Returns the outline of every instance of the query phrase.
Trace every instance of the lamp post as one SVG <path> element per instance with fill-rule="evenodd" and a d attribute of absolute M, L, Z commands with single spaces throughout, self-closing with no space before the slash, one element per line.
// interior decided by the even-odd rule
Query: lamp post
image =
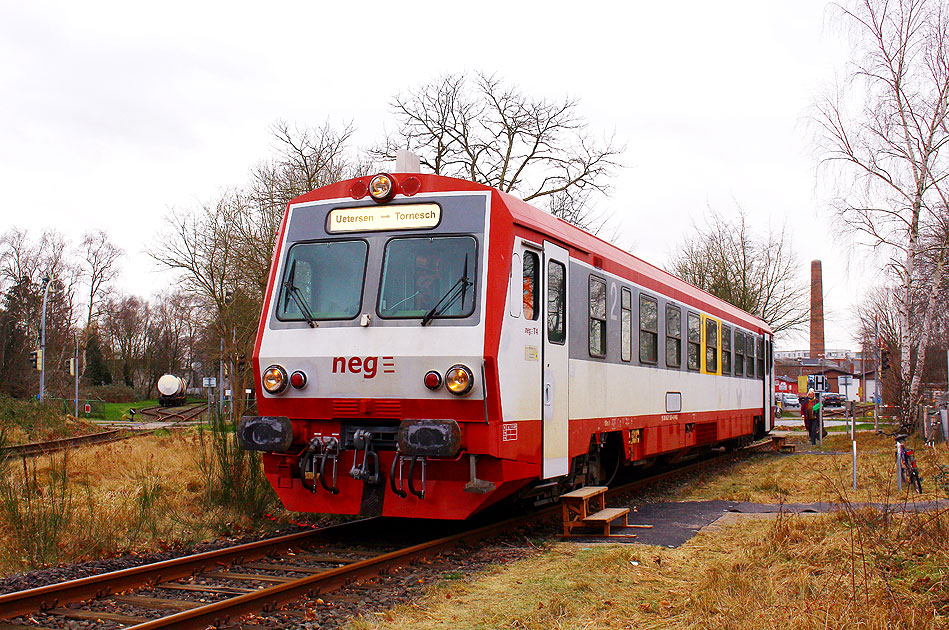
<path fill-rule="evenodd" d="M 44 400 L 45 384 L 45 363 L 46 327 L 46 313 L 49 291 L 52 283 L 50 274 L 46 274 L 43 279 L 43 285 L 44 293 L 41 318 L 40 345 L 40 379 L 38 401 Z"/>

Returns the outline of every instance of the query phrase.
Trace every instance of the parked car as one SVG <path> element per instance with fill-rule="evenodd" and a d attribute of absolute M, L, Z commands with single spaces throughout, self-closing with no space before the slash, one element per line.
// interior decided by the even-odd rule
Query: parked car
<path fill-rule="evenodd" d="M 827 407 L 843 407 L 845 400 L 842 394 L 835 393 L 825 393 L 822 398 L 823 404 Z"/>
<path fill-rule="evenodd" d="M 800 401 L 798 396 L 790 393 L 783 394 L 782 402 L 783 408 L 787 409 L 800 408 Z"/>

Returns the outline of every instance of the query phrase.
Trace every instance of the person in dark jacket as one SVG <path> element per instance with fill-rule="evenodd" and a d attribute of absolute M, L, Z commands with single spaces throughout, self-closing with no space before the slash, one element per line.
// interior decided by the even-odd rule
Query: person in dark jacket
<path fill-rule="evenodd" d="M 810 389 L 805 397 L 801 398 L 801 408 L 805 426 L 807 430 L 810 441 L 812 445 L 817 443 L 819 427 L 818 413 L 819 409 L 819 399 L 814 389 Z"/>

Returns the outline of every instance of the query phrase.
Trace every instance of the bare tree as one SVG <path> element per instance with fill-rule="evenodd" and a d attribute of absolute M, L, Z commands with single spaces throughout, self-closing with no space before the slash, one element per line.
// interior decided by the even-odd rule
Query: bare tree
<path fill-rule="evenodd" d="M 123 254 L 122 250 L 114 245 L 103 230 L 85 233 L 80 247 L 82 257 L 85 262 L 83 272 L 89 283 L 89 298 L 86 325 L 90 325 L 95 314 L 95 306 L 98 300 L 102 300 L 107 285 L 118 275 L 119 271 L 117 264 Z"/>
<path fill-rule="evenodd" d="M 800 276 L 800 267 L 785 229 L 772 230 L 762 237 L 754 235 L 749 228 L 745 212 L 740 209 L 737 221 L 730 222 L 714 211 L 710 211 L 706 226 L 694 228 L 695 234 L 677 249 L 668 266 L 670 272 L 698 287 L 766 321 L 776 333 L 798 329 L 808 318 L 808 285 Z"/>
<path fill-rule="evenodd" d="M 421 163 L 436 174 L 459 177 L 494 187 L 527 200 L 547 201 L 548 210 L 560 217 L 595 233 L 605 222 L 602 216 L 589 213 L 587 206 L 591 194 L 606 194 L 613 171 L 620 166 L 618 159 L 624 149 L 611 139 L 595 140 L 574 99 L 551 100 L 531 97 L 493 75 L 478 73 L 473 77 L 462 74 L 447 75 L 393 98 L 392 106 L 400 125 L 398 132 L 372 151 L 377 158 L 393 159 L 396 150 L 405 148 L 420 154 Z"/>
<path fill-rule="evenodd" d="M 862 0 L 850 8 L 838 6 L 843 23 L 852 29 L 856 52 L 846 81 L 837 92 L 818 101 L 815 114 L 824 166 L 833 167 L 842 188 L 835 203 L 837 215 L 863 243 L 884 254 L 899 290 L 900 369 L 902 382 L 910 384 L 901 401 L 904 419 L 921 394 L 921 379 L 932 322 L 931 310 L 943 280 L 946 241 L 940 238 L 948 204 L 949 155 L 945 148 L 949 135 L 946 118 L 949 89 L 949 15 L 942 0 Z M 929 274 L 920 274 L 924 258 L 936 261 Z M 911 338 L 912 330 L 920 330 L 918 339 Z"/>

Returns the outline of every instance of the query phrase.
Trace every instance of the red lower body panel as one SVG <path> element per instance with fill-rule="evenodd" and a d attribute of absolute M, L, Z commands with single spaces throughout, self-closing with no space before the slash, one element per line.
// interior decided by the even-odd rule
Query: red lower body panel
<path fill-rule="evenodd" d="M 380 491 L 375 489 L 377 500 L 381 495 L 383 516 L 437 519 L 464 519 L 514 493 L 540 474 L 540 465 L 479 457 L 477 464 L 477 478 L 495 483 L 496 489 L 485 494 L 465 492 L 465 485 L 470 481 L 468 457 L 450 460 L 431 459 L 426 463 L 424 500 L 409 492 L 407 477 L 409 470 L 409 461 L 404 461 L 402 473 L 402 490 L 408 495 L 403 498 L 392 491 L 389 475 L 395 453 L 391 451 L 383 451 L 379 454 L 383 480 Z M 360 515 L 365 493 L 372 494 L 374 488 L 367 488 L 365 483 L 350 476 L 355 451 L 344 451 L 338 463 L 335 484 L 339 490 L 339 494 L 328 493 L 317 480 L 315 493 L 304 487 L 295 468 L 295 458 L 276 454 L 264 454 L 265 473 L 285 507 L 292 511 Z M 421 466 L 418 465 L 413 476 L 415 490 L 422 490 Z M 398 486 L 399 476 L 397 471 L 396 478 Z"/>

